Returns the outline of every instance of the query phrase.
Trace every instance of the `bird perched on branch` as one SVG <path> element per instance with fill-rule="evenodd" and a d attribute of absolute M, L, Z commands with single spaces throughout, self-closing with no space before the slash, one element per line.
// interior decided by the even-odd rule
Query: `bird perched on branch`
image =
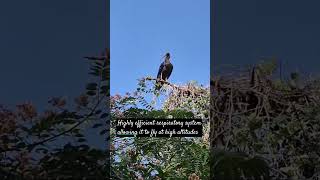
<path fill-rule="evenodd" d="M 167 81 L 171 74 L 173 69 L 173 66 L 170 61 L 170 53 L 166 53 L 164 57 L 165 59 L 165 61 L 160 65 L 159 70 L 157 76 L 156 86 L 156 90 L 158 90 L 162 87 L 163 83 L 164 82 L 159 82 L 158 80 L 160 80 Z"/>

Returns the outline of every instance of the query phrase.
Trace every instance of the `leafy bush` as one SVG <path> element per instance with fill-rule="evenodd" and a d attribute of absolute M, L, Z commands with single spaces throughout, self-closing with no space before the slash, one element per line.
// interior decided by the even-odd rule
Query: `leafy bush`
<path fill-rule="evenodd" d="M 118 138 L 112 133 L 113 140 L 112 149 L 112 170 L 114 174 L 114 179 L 189 179 L 195 179 L 199 178 L 204 179 L 209 179 L 209 156 L 208 131 L 205 131 L 207 139 L 201 138 L 143 138 Z M 195 83 L 190 83 L 185 86 L 180 86 L 168 83 L 159 92 L 154 89 L 154 79 L 148 77 L 140 80 L 136 91 L 132 93 L 128 93 L 124 96 L 116 95 L 111 97 L 111 110 L 113 117 L 136 117 L 165 118 L 169 117 L 178 118 L 191 118 L 195 117 L 208 118 L 209 96 L 209 89 L 198 85 Z M 163 98 L 164 100 L 163 106 L 157 108 L 156 100 Z M 207 122 L 204 127 L 208 130 Z"/>
<path fill-rule="evenodd" d="M 0 179 L 68 179 L 95 178 L 102 179 L 106 177 L 108 173 L 109 152 L 104 148 L 97 148 L 92 145 L 92 139 L 88 135 L 88 130 L 95 130 L 100 132 L 101 141 L 106 142 L 108 133 L 105 129 L 109 112 L 108 100 L 109 82 L 108 78 L 109 62 L 109 55 L 108 52 L 102 58 L 91 60 L 91 70 L 90 74 L 94 75 L 93 82 L 87 84 L 85 93 L 76 98 L 74 103 L 67 104 L 66 99 L 59 97 L 54 97 L 49 101 L 51 108 L 42 113 L 37 112 L 36 108 L 30 103 L 21 104 L 16 106 L 16 109 L 10 109 L 0 105 L 0 121 L 1 125 L 0 130 Z"/>
<path fill-rule="evenodd" d="M 276 179 L 292 179 L 319 178 L 320 167 L 319 140 L 319 102 L 320 94 L 318 89 L 320 84 L 317 80 L 307 79 L 303 80 L 296 72 L 289 79 L 284 81 L 275 76 L 276 65 L 269 63 L 259 65 L 252 69 L 250 73 L 246 72 L 231 76 L 222 76 L 212 80 L 212 94 L 211 119 L 210 121 L 211 133 L 210 137 L 212 148 L 222 148 L 231 152 L 241 152 L 246 153 L 250 157 L 259 156 L 267 161 L 270 171 L 270 177 Z M 258 166 L 253 163 L 249 167 L 253 169 Z M 211 166 L 213 173 L 216 166 Z M 234 174 L 239 172 L 234 169 Z"/>

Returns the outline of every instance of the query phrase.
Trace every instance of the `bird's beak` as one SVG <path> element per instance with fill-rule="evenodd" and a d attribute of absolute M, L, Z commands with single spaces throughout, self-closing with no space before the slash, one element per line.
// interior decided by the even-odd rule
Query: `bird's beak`
<path fill-rule="evenodd" d="M 163 58 L 164 59 L 166 55 L 164 55 L 160 60 L 161 62 Z"/>

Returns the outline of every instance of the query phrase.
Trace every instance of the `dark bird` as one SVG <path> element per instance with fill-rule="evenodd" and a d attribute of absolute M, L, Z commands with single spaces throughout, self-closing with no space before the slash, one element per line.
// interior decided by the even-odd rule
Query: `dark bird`
<path fill-rule="evenodd" d="M 170 53 L 166 53 L 164 57 L 165 57 L 165 61 L 162 63 L 161 64 L 159 68 L 158 75 L 157 73 L 157 78 L 158 80 L 162 80 L 167 81 L 171 74 L 173 69 L 173 66 L 170 61 Z M 156 84 L 156 90 L 158 90 L 162 87 L 163 83 L 164 82 L 161 82 L 157 81 Z"/>
<path fill-rule="evenodd" d="M 293 89 L 299 90 L 303 89 L 303 86 L 302 81 L 300 75 L 296 72 L 294 72 L 290 74 L 289 85 L 290 88 Z"/>

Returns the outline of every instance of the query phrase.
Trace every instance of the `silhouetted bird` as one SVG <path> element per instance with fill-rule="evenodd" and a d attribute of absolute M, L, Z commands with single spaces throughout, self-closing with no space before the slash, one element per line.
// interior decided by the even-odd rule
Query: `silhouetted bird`
<path fill-rule="evenodd" d="M 289 85 L 290 88 L 293 89 L 299 90 L 303 89 L 303 85 L 299 74 L 296 72 L 294 72 L 290 74 Z"/>
<path fill-rule="evenodd" d="M 160 65 L 159 70 L 157 75 L 157 79 L 158 79 L 162 80 L 167 81 L 171 74 L 173 69 L 173 66 L 170 61 L 170 53 L 165 53 L 167 54 L 163 57 L 165 57 L 165 61 Z M 156 84 L 156 90 L 158 90 L 162 87 L 163 83 L 164 82 L 161 82 L 157 81 Z"/>

